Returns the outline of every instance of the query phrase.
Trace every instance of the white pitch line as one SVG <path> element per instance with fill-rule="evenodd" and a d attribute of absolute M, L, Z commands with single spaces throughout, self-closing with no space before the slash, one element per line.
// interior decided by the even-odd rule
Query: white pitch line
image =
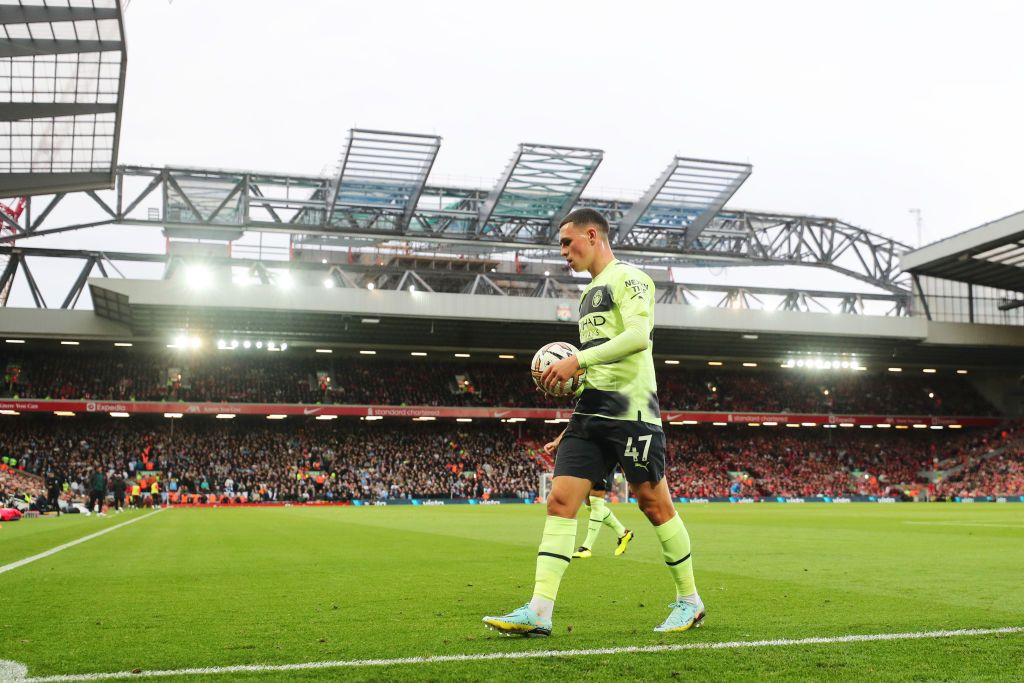
<path fill-rule="evenodd" d="M 971 527 L 1006 528 L 1024 529 L 1024 525 L 1020 524 L 1008 524 L 996 523 L 974 522 L 938 521 L 904 521 L 903 524 L 914 525 L 958 526 Z"/>
<path fill-rule="evenodd" d="M 0 566 L 0 574 L 7 572 L 30 563 L 53 555 L 59 552 L 90 540 L 117 529 L 144 519 L 160 512 L 162 510 L 157 510 L 153 512 L 134 518 L 64 544 L 38 554 L 6 565 Z"/>
<path fill-rule="evenodd" d="M 339 668 L 371 667 L 456 662 L 533 659 L 552 657 L 571 657 L 641 653 L 656 653 L 692 650 L 712 650 L 881 641 L 928 639 L 1001 634 L 1012 634 L 1024 632 L 1024 627 L 1002 627 L 1000 628 L 948 630 L 926 632 L 892 633 L 768 640 L 697 643 L 670 645 L 636 646 L 574 650 L 557 650 L 449 655 L 387 659 L 342 660 L 275 665 L 242 665 L 133 672 L 127 671 L 107 673 L 80 674 L 25 678 L 18 683 L 56 683 L 113 679 L 191 675 L 199 676 L 248 672 L 261 673 Z"/>

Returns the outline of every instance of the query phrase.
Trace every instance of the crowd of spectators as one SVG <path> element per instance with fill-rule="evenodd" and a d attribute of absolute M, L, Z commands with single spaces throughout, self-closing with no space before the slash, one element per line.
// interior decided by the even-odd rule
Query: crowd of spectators
<path fill-rule="evenodd" d="M 21 472 L 58 479 L 69 497 L 83 497 L 95 469 L 132 482 L 158 480 L 161 492 L 182 496 L 223 496 L 243 501 L 388 500 L 407 498 L 531 498 L 537 495 L 539 476 L 550 464 L 533 450 L 556 434 L 559 427 L 536 424 L 335 421 L 295 420 L 278 423 L 241 417 L 229 424 L 204 418 L 176 421 L 139 417 L 121 421 L 95 415 L 63 420 L 42 416 L 5 419 L 0 436 L 0 454 L 18 467 L 0 470 L 0 494 L 35 493 L 42 482 Z M 921 472 L 954 467 L 956 472 L 937 491 L 942 495 L 1024 495 L 1024 453 L 1021 421 L 995 430 L 964 430 L 958 433 L 909 430 L 802 429 L 733 427 L 668 428 L 667 449 L 668 480 L 675 497 L 884 495 L 925 485 Z"/>
<path fill-rule="evenodd" d="M 9 397 L 130 401 L 170 401 L 522 407 L 567 407 L 567 403 L 537 393 L 522 359 L 486 362 L 469 359 L 425 359 L 395 360 L 321 355 L 314 357 L 262 352 L 258 357 L 230 352 L 192 354 L 181 350 L 158 353 L 125 349 L 123 353 L 84 351 L 49 355 L 24 350 L 0 360 L 5 372 L 0 395 Z M 930 415 L 993 415 L 996 411 L 963 377 L 919 376 L 800 369 L 742 370 L 665 366 L 658 367 L 661 408 L 668 410 L 817 413 L 850 414 L 856 413 Z"/>
<path fill-rule="evenodd" d="M 353 499 L 535 497 L 540 466 L 518 442 L 517 432 L 499 424 L 461 430 L 448 425 L 419 424 L 403 429 L 355 421 L 333 426 L 312 419 L 299 427 L 240 419 L 236 425 L 184 422 L 171 430 L 166 424 L 140 421 L 113 423 L 84 418 L 55 423 L 43 418 L 7 422 L 0 436 L 0 449 L 28 472 L 59 479 L 72 497 L 84 495 L 91 476 L 97 467 L 107 474 L 137 481 L 158 478 L 160 491 L 181 495 L 225 495 L 251 501 L 349 500 Z"/>

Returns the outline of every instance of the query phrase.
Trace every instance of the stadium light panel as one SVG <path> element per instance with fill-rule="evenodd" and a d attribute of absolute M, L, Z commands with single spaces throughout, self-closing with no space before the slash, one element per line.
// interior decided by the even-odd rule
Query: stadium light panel
<path fill-rule="evenodd" d="M 288 349 L 288 345 L 286 342 L 282 342 L 281 346 L 280 344 L 280 349 L 281 351 L 285 351 Z"/>
<path fill-rule="evenodd" d="M 202 340 L 198 337 L 192 337 L 190 340 L 190 344 L 191 348 L 196 349 L 200 348 L 202 345 Z"/>
<path fill-rule="evenodd" d="M 242 343 L 243 348 L 247 349 L 251 348 L 252 344 L 249 340 L 244 340 Z"/>
<path fill-rule="evenodd" d="M 878 428 L 886 429 L 891 427 L 893 426 L 887 423 L 879 423 L 875 425 Z"/>
<path fill-rule="evenodd" d="M 962 427 L 962 425 L 958 424 L 951 424 L 947 426 L 951 429 L 961 429 Z"/>
<path fill-rule="evenodd" d="M 455 352 L 454 357 L 461 358 L 467 358 L 471 357 L 471 354 L 465 353 L 456 353 Z"/>
<path fill-rule="evenodd" d="M 260 340 L 259 340 L 255 342 L 255 347 L 258 349 L 262 349 L 263 347 L 263 342 Z"/>
<path fill-rule="evenodd" d="M 456 418 L 456 422 L 471 422 L 474 420 L 471 418 Z"/>
<path fill-rule="evenodd" d="M 757 340 L 760 336 L 756 334 L 744 334 L 743 333 L 742 338 L 746 340 Z"/>
<path fill-rule="evenodd" d="M 923 367 L 922 372 L 926 374 L 934 374 L 938 371 L 937 370 L 933 368 L 924 368 Z"/>
<path fill-rule="evenodd" d="M 362 318 L 361 321 L 364 324 L 378 324 L 380 323 L 380 319 L 378 318 Z"/>
<path fill-rule="evenodd" d="M 851 428 L 855 426 L 855 424 L 853 423 L 843 422 L 845 423 L 839 423 L 839 426 L 842 427 L 847 428 Z"/>
<path fill-rule="evenodd" d="M 410 284 L 408 290 L 410 292 L 416 292 L 416 288 L 415 284 Z"/>
<path fill-rule="evenodd" d="M 6 343 L 11 344 L 26 344 L 25 340 L 21 339 L 5 339 Z"/>
<path fill-rule="evenodd" d="M 741 364 L 743 367 L 747 367 L 751 368 L 758 367 L 758 363 L 754 362 L 745 362 Z"/>
<path fill-rule="evenodd" d="M 929 398 L 934 398 L 934 392 L 929 392 L 928 395 Z"/>
<path fill-rule="evenodd" d="M 687 425 L 694 425 L 698 424 L 698 421 L 694 420 L 684 420 L 683 419 L 682 424 Z"/>
<path fill-rule="evenodd" d="M 410 352 L 410 355 L 413 356 L 422 357 L 427 356 L 427 352 Z"/>
<path fill-rule="evenodd" d="M 874 425 L 865 424 L 858 426 L 862 429 L 873 429 L 874 427 Z"/>
<path fill-rule="evenodd" d="M 374 350 L 361 350 L 358 352 L 362 355 L 376 355 L 376 351 Z"/>
<path fill-rule="evenodd" d="M 968 370 L 964 369 L 958 369 L 957 371 L 956 369 L 956 374 L 964 375 L 968 374 Z"/>
<path fill-rule="evenodd" d="M 319 348 L 315 349 L 316 354 L 317 353 L 328 354 L 333 353 L 333 349 L 328 349 Z"/>
<path fill-rule="evenodd" d="M 837 425 L 833 424 L 821 424 L 822 428 L 830 429 L 834 429 L 838 427 Z"/>
<path fill-rule="evenodd" d="M 800 425 L 807 427 L 813 427 L 817 426 L 818 423 L 812 422 L 804 422 Z"/>
<path fill-rule="evenodd" d="M 707 365 L 712 366 L 721 366 L 724 364 L 720 361 L 708 361 Z"/>
<path fill-rule="evenodd" d="M 361 419 L 363 419 L 367 421 L 375 421 L 382 420 L 384 416 L 374 415 L 368 415 Z"/>
<path fill-rule="evenodd" d="M 668 365 L 678 365 L 680 361 L 671 359 L 667 359 L 663 362 Z"/>
<path fill-rule="evenodd" d="M 517 417 L 513 417 L 511 418 L 507 418 L 507 422 L 513 423 L 518 422 L 525 422 L 527 418 Z"/>
<path fill-rule="evenodd" d="M 63 417 L 74 416 L 75 416 L 75 412 L 71 411 L 54 411 L 54 415 Z"/>
<path fill-rule="evenodd" d="M 285 271 L 277 275 L 276 282 L 281 289 L 286 290 L 290 290 L 294 285 L 294 281 L 289 271 Z"/>
<path fill-rule="evenodd" d="M 805 366 L 805 361 L 801 359 L 796 362 L 796 366 L 802 368 Z"/>
<path fill-rule="evenodd" d="M 933 425 L 929 428 L 935 430 L 941 430 L 945 428 L 941 425 Z"/>
<path fill-rule="evenodd" d="M 903 430 L 910 428 L 906 425 L 895 425 L 895 429 L 901 430 L 899 429 L 905 429 Z"/>
<path fill-rule="evenodd" d="M 550 277 L 550 271 L 544 271 L 544 276 L 546 277 Z"/>
<path fill-rule="evenodd" d="M 715 426 L 726 426 L 729 424 L 726 422 L 713 422 L 712 424 Z"/>
<path fill-rule="evenodd" d="M 761 423 L 765 426 L 777 426 L 778 424 L 777 422 L 773 421 L 768 421 Z"/>
<path fill-rule="evenodd" d="M 109 417 L 120 418 L 126 418 L 130 417 L 130 414 L 126 412 L 112 412 L 108 414 L 111 416 Z"/>
<path fill-rule="evenodd" d="M 76 346 L 80 345 L 78 341 L 74 341 L 67 340 L 59 342 L 61 345 Z"/>
<path fill-rule="evenodd" d="M 116 342 L 112 345 L 115 347 L 133 347 L 133 343 L 127 342 Z"/>
<path fill-rule="evenodd" d="M 758 422 L 750 422 L 746 424 L 749 427 L 759 427 L 762 425 Z"/>
<path fill-rule="evenodd" d="M 327 421 L 337 419 L 338 415 L 320 415 L 315 417 L 316 420 Z"/>
<path fill-rule="evenodd" d="M 371 282 L 367 284 L 367 288 L 369 291 L 373 291 L 375 288 L 375 284 L 372 282 Z"/>
<path fill-rule="evenodd" d="M 324 287 L 329 289 L 334 287 L 334 282 L 332 279 L 328 278 L 323 281 L 323 285 Z"/>
<path fill-rule="evenodd" d="M 20 415 L 20 412 L 13 410 L 7 409 L 3 409 L 5 410 L 0 410 L 0 415 L 11 415 L 13 416 Z"/>
<path fill-rule="evenodd" d="M 422 416 L 418 417 L 412 418 L 413 421 L 435 421 L 437 417 L 431 416 Z"/>
<path fill-rule="evenodd" d="M 221 414 L 216 414 L 216 419 L 233 419 L 235 418 L 235 414 L 231 413 L 223 413 Z"/>
<path fill-rule="evenodd" d="M 179 419 L 183 417 L 183 415 L 184 414 L 180 413 L 167 412 L 162 415 L 166 418 L 175 419 Z"/>
<path fill-rule="evenodd" d="M 785 427 L 790 428 L 797 428 L 801 427 L 801 423 L 786 423 Z"/>
<path fill-rule="evenodd" d="M 271 414 L 266 416 L 266 419 L 271 420 L 279 420 L 286 419 L 287 415 L 281 414 Z"/>
<path fill-rule="evenodd" d="M 514 355 L 508 354 L 499 354 L 498 357 L 500 359 L 514 359 L 515 357 Z"/>
<path fill-rule="evenodd" d="M 671 425 L 680 426 L 684 424 L 682 421 L 670 421 L 669 424 Z M 547 422 L 549 421 L 544 421 Z"/>
<path fill-rule="evenodd" d="M 212 283 L 212 275 L 210 271 L 206 266 L 194 265 L 186 268 L 186 281 L 189 288 L 198 291 L 206 290 Z"/>
<path fill-rule="evenodd" d="M 928 425 L 924 424 L 915 424 L 912 426 L 916 429 L 924 429 L 928 427 Z"/>
<path fill-rule="evenodd" d="M 559 419 L 546 419 L 545 418 L 544 423 L 549 424 L 555 424 L 559 423 Z M 672 424 L 676 424 L 674 423 L 669 423 Z"/>

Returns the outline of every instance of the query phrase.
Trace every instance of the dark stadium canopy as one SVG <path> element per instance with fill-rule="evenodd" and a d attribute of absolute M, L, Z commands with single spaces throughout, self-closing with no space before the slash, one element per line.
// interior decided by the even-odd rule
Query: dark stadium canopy
<path fill-rule="evenodd" d="M 559 308 L 573 310 L 574 300 L 400 291 L 370 291 L 360 288 L 281 288 L 272 286 L 216 287 L 198 293 L 179 280 L 103 279 L 88 280 L 97 318 L 120 326 L 138 340 L 167 341 L 179 334 L 198 334 L 206 338 L 259 337 L 285 340 L 292 346 L 329 344 L 370 349 L 443 349 L 532 351 L 540 340 L 574 340 L 578 334 L 575 321 L 558 321 Z M 873 369 L 893 363 L 955 365 L 971 357 L 973 365 L 1019 365 L 1024 328 L 932 321 L 919 317 L 896 318 L 779 311 L 774 312 L 707 308 L 658 303 L 660 323 L 655 335 L 655 355 L 698 358 L 737 358 L 766 361 L 781 361 L 807 354 L 835 356 L 854 354 Z"/>
<path fill-rule="evenodd" d="M 0 0 L 0 196 L 20 196 L 113 187 L 117 157 L 126 63 L 122 10 L 116 0 Z"/>
<path fill-rule="evenodd" d="M 903 255 L 901 265 L 903 271 L 922 276 L 928 276 L 999 289 L 1024 292 L 1024 212 L 1018 212 Z"/>

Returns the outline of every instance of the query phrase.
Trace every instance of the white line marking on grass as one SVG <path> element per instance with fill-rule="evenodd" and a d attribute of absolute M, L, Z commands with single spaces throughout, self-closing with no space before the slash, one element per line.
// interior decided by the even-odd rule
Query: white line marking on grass
<path fill-rule="evenodd" d="M 903 524 L 918 524 L 922 526 L 988 526 L 994 528 L 1017 528 L 1024 529 L 1024 524 L 999 524 L 995 522 L 930 522 L 904 521 Z"/>
<path fill-rule="evenodd" d="M 191 675 L 196 676 L 249 672 L 260 673 L 340 668 L 370 667 L 457 662 L 530 659 L 642 653 L 656 653 L 692 650 L 711 650 L 901 640 L 929 639 L 1000 634 L 1024 633 L 1024 627 L 1003 627 L 999 628 L 950 630 L 923 632 L 871 634 L 812 638 L 678 644 L 674 645 L 635 646 L 572 650 L 550 650 L 500 653 L 488 653 L 383 659 L 343 660 L 274 665 L 242 665 L 133 672 L 127 671 L 108 673 L 62 675 L 22 679 L 24 683 L 56 683 L 113 679 Z"/>
<path fill-rule="evenodd" d="M 157 510 L 148 514 L 137 517 L 104 529 L 95 533 L 85 536 L 30 557 L 6 565 L 0 566 L 0 574 L 7 572 L 35 561 L 41 559 L 51 556 L 61 551 L 105 534 L 119 528 L 136 522 L 151 516 L 160 512 L 162 510 Z"/>

